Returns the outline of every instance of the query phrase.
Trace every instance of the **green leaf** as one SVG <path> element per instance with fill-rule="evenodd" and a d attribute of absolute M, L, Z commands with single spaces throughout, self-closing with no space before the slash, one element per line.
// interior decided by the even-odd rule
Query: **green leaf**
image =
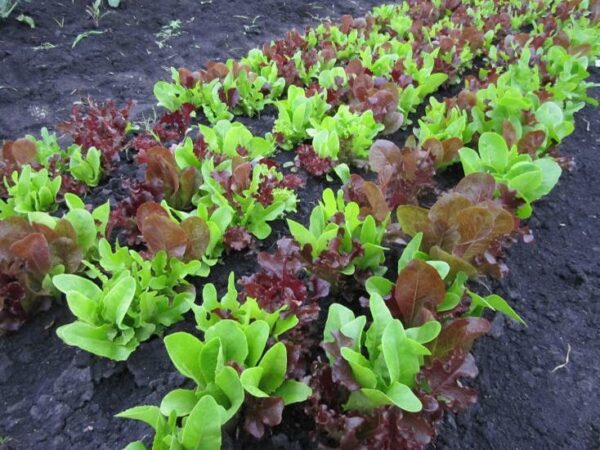
<path fill-rule="evenodd" d="M 270 394 L 276 390 L 283 383 L 287 367 L 287 351 L 285 346 L 282 342 L 278 342 L 265 353 L 258 367 L 260 367 L 264 370 L 259 387 L 265 392 Z"/>
<path fill-rule="evenodd" d="M 342 347 L 340 351 L 342 356 L 348 363 L 351 366 L 354 378 L 363 388 L 375 388 L 377 384 L 377 377 L 375 373 L 371 368 L 371 364 L 369 362 L 362 354 L 347 347 Z"/>
<path fill-rule="evenodd" d="M 200 360 L 199 362 L 202 374 L 207 381 L 210 382 L 214 381 L 216 374 L 222 367 L 225 362 L 223 356 L 221 342 L 220 338 L 216 337 L 207 341 L 204 345 L 200 353 Z"/>
<path fill-rule="evenodd" d="M 405 330 L 407 337 L 421 344 L 429 343 L 435 339 L 439 334 L 441 330 L 441 324 L 437 321 L 431 320 L 418 327 L 409 328 Z"/>
<path fill-rule="evenodd" d="M 355 319 L 354 313 L 348 308 L 340 304 L 335 303 L 330 305 L 326 322 L 323 334 L 323 338 L 324 342 L 333 342 L 334 338 L 331 332 L 340 330 L 343 325 Z"/>
<path fill-rule="evenodd" d="M 225 366 L 217 375 L 215 378 L 215 384 L 221 389 L 222 393 L 226 396 L 229 403 L 226 408 L 224 417 L 222 415 L 222 422 L 224 423 L 232 418 L 240 408 L 245 398 L 244 389 L 239 376 L 236 370 L 229 366 Z"/>
<path fill-rule="evenodd" d="M 85 253 L 86 252 L 97 243 L 97 233 L 94 220 L 91 214 L 87 211 L 83 209 L 76 209 L 68 212 L 64 217 L 71 223 L 77 234 L 77 241 L 79 245 Z"/>
<path fill-rule="evenodd" d="M 509 162 L 509 151 L 506 142 L 502 136 L 494 132 L 485 132 L 480 137 L 478 147 L 482 162 L 491 167 L 497 172 L 502 173 L 506 170 Z"/>
<path fill-rule="evenodd" d="M 273 394 L 274 396 L 282 398 L 286 406 L 290 404 L 302 402 L 306 400 L 312 393 L 312 389 L 304 383 L 293 380 L 286 380 Z"/>
<path fill-rule="evenodd" d="M 200 366 L 200 354 L 203 348 L 203 343 L 191 334 L 183 332 L 176 332 L 165 337 L 164 342 L 169 356 L 174 365 L 181 374 L 192 379 L 198 384 L 202 384 L 204 378 Z"/>
<path fill-rule="evenodd" d="M 467 291 L 472 301 L 472 307 L 487 308 L 491 309 L 494 311 L 498 311 L 502 313 L 516 321 L 526 325 L 525 321 L 517 313 L 503 298 L 498 295 L 494 294 L 484 297 L 482 297 L 471 291 Z"/>
<path fill-rule="evenodd" d="M 379 276 L 372 276 L 367 279 L 365 286 L 366 291 L 371 295 L 375 293 L 383 297 L 387 296 L 392 290 L 394 286 L 393 282 L 383 277 Z"/>
<path fill-rule="evenodd" d="M 288 227 L 292 236 L 298 243 L 302 247 L 306 245 L 314 242 L 315 238 L 309 230 L 301 224 L 297 222 L 287 218 Z"/>
<path fill-rule="evenodd" d="M 418 232 L 408 243 L 404 249 L 400 258 L 398 262 L 398 273 L 408 265 L 416 256 L 419 251 L 422 242 L 423 234 L 422 232 Z"/>
<path fill-rule="evenodd" d="M 261 389 L 259 387 L 262 377 L 264 373 L 264 369 L 260 367 L 252 367 L 243 371 L 240 377 L 240 380 L 245 390 L 249 393 L 255 397 L 262 398 L 270 397 L 269 395 Z"/>
<path fill-rule="evenodd" d="M 68 307 L 71 311 L 78 319 L 91 325 L 98 325 L 98 303 L 78 291 L 71 291 L 66 295 Z"/>
<path fill-rule="evenodd" d="M 160 412 L 165 416 L 169 417 L 173 412 L 178 417 L 187 416 L 193 409 L 198 401 L 198 399 L 194 391 L 189 389 L 175 389 L 167 394 L 163 399 L 160 406 Z"/>
<path fill-rule="evenodd" d="M 144 405 L 131 408 L 115 415 L 114 417 L 131 419 L 143 422 L 151 426 L 155 430 L 157 429 L 158 423 L 165 420 L 161 413 L 159 408 L 155 406 L 149 405 Z"/>
<path fill-rule="evenodd" d="M 533 162 L 541 171 L 543 178 L 540 186 L 539 187 L 539 197 L 549 194 L 557 183 L 562 173 L 562 170 L 559 164 L 551 157 L 538 158 Z"/>
<path fill-rule="evenodd" d="M 270 327 L 265 321 L 257 320 L 249 325 L 245 330 L 245 333 L 248 344 L 248 355 L 246 359 L 246 363 L 247 367 L 252 367 L 257 364 L 264 351 L 269 335 Z"/>
<path fill-rule="evenodd" d="M 205 339 L 208 341 L 216 337 L 220 338 L 224 362 L 235 361 L 242 365 L 248 355 L 248 345 L 245 334 L 240 328 L 240 324 L 232 320 L 223 320 L 210 327 L 205 333 Z"/>
<path fill-rule="evenodd" d="M 98 302 L 102 295 L 102 291 L 96 284 L 89 280 L 80 276 L 69 274 L 60 274 L 62 275 L 57 275 L 52 278 L 52 282 L 57 289 L 65 294 L 68 294 L 73 291 L 79 292 L 92 300 Z"/>
<path fill-rule="evenodd" d="M 109 290 L 104 296 L 102 300 L 102 314 L 104 318 L 120 327 L 135 295 L 136 287 L 135 279 L 126 272 Z"/>
<path fill-rule="evenodd" d="M 391 385 L 386 392 L 387 395 L 395 405 L 404 410 L 410 412 L 419 412 L 422 408 L 422 404 L 420 400 L 407 385 L 395 382 Z"/>
<path fill-rule="evenodd" d="M 126 346 L 115 344 L 109 336 L 114 332 L 113 328 L 107 325 L 98 327 L 82 322 L 77 321 L 60 327 L 56 331 L 59 338 L 69 345 L 78 347 L 93 354 L 118 361 L 125 361 L 137 346 L 138 342 L 135 340 L 130 341 Z"/>
<path fill-rule="evenodd" d="M 384 329 L 381 342 L 382 351 L 389 375 L 391 381 L 394 382 L 400 378 L 401 370 L 401 356 L 400 352 L 406 337 L 404 329 L 401 323 L 398 319 L 394 319 Z"/>
<path fill-rule="evenodd" d="M 185 448 L 197 450 L 213 450 L 221 448 L 221 416 L 217 402 L 212 396 L 208 395 L 201 398 L 188 417 L 185 423 L 182 434 L 182 443 Z"/>
<path fill-rule="evenodd" d="M 135 441 L 130 443 L 122 450 L 147 450 L 146 446 L 140 441 Z"/>

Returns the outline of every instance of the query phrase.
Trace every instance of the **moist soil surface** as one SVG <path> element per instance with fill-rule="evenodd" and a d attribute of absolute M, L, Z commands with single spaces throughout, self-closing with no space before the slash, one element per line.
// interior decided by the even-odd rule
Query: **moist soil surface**
<path fill-rule="evenodd" d="M 565 173 L 556 189 L 536 206 L 530 226 L 536 238 L 533 244 L 516 243 L 508 252 L 509 275 L 499 283 L 483 282 L 479 290 L 493 289 L 510 301 L 529 325 L 525 328 L 496 315 L 490 335 L 480 340 L 474 350 L 481 374 L 475 383 L 481 391 L 480 402 L 464 413 L 446 418 L 433 449 L 594 449 L 600 447 L 600 395 L 597 385 L 600 362 L 598 335 L 600 324 L 600 241 L 598 200 L 600 196 L 600 117 L 591 106 L 576 115 L 576 131 L 560 145 L 562 154 L 575 158 L 575 170 Z M 67 119 L 73 102 L 89 96 L 115 99 L 119 105 L 132 98 L 138 101 L 133 111 L 135 121 L 154 116 L 152 86 L 156 80 L 167 79 L 169 66 L 199 68 L 209 60 L 243 56 L 246 51 L 295 27 L 300 30 L 325 18 L 351 14 L 357 17 L 380 2 L 331 0 L 326 2 L 215 0 L 162 1 L 124 0 L 120 8 L 103 16 L 97 29 L 84 11 L 87 2 L 38 1 L 23 4 L 21 8 L 36 21 L 35 30 L 12 19 L 0 24 L 0 140 L 16 138 Z M 151 432 L 145 425 L 112 417 L 117 413 L 136 404 L 158 404 L 163 395 L 185 381 L 172 368 L 160 339 L 155 338 L 139 347 L 126 363 L 114 363 L 64 345 L 55 334 L 56 327 L 73 320 L 66 306 L 58 303 L 16 333 L 0 339 L 0 437 L 5 449 L 76 449 L 115 450 L 136 439 L 150 440 Z M 223 448 L 309 449 L 310 421 L 298 406 L 285 411 L 283 423 L 259 444 L 228 429 Z M 229 256 L 212 272 L 210 280 L 223 287 L 230 269 L 241 276 L 254 270 L 254 255 Z M 311 179 L 300 195 L 298 218 L 306 218 L 324 185 Z M 127 194 L 115 192 L 115 179 L 97 190 L 93 203 L 107 197 L 114 199 Z M 250 121 L 249 126 L 258 133 L 268 130 L 274 117 L 267 111 L 260 120 Z M 158 34 L 174 20 L 181 20 L 168 40 Z M 271 238 L 259 245 L 268 251 L 284 229 L 279 225 Z M 103 32 L 81 40 L 73 49 L 73 42 L 80 33 L 93 30 Z M 190 320 L 174 328 L 193 330 Z M 400 145 L 406 133 L 391 137 Z M 594 70 L 592 80 L 600 81 L 600 71 Z M 136 170 L 131 165 L 119 171 Z"/>

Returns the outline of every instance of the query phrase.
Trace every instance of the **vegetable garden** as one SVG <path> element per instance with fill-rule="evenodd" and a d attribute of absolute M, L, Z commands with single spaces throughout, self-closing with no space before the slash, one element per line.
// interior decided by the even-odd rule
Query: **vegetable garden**
<path fill-rule="evenodd" d="M 461 434 L 448 425 L 478 409 L 478 363 L 472 348 L 485 355 L 488 334 L 519 336 L 527 327 L 535 299 L 510 293 L 511 278 L 525 286 L 536 271 L 515 273 L 510 254 L 534 259 L 529 249 L 547 234 L 538 215 L 562 176 L 580 163 L 559 149 L 576 135 L 575 118 L 597 104 L 590 80 L 600 52 L 600 2 L 581 0 L 540 2 L 476 0 L 409 1 L 375 6 L 362 17 L 341 16 L 262 44 L 237 59 L 208 62 L 200 67 L 174 67 L 164 80 L 152 80 L 156 115 L 143 121 L 132 102 L 86 98 L 54 127 L 3 142 L 0 165 L 0 352 L 0 402 L 7 412 L 0 422 L 0 448 L 126 448 L 130 450 L 260 448 L 417 449 L 435 445 L 461 448 Z M 44 371 L 44 347 L 36 332 L 63 355 L 52 360 L 53 384 L 38 377 L 34 404 L 18 401 L 19 371 Z M 565 437 L 564 448 L 587 448 L 599 436 L 597 426 L 588 435 Z M 513 359 L 496 356 L 496 365 L 485 365 L 486 375 L 517 370 Z M 596 268 L 574 270 L 575 284 L 600 275 Z M 480 438 L 467 447 L 506 448 Z M 560 200 L 593 203 L 594 186 L 586 197 Z M 563 365 L 556 363 L 550 373 L 568 367 L 571 343 Z M 581 376 L 580 383 L 593 392 L 593 379 Z M 65 430 L 76 422 L 80 430 L 67 437 Z M 34 428 L 43 430 L 39 439 L 27 436 Z M 510 355 L 512 348 L 493 348 Z"/>

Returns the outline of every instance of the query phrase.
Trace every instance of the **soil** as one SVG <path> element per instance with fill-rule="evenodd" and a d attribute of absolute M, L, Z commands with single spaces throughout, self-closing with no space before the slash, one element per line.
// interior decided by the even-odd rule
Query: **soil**
<path fill-rule="evenodd" d="M 446 419 L 434 448 L 447 449 L 591 449 L 600 447 L 600 395 L 596 386 L 600 363 L 598 332 L 600 328 L 600 254 L 599 211 L 594 200 L 600 198 L 600 166 L 596 149 L 600 144 L 600 118 L 593 108 L 587 107 L 577 115 L 577 131 L 560 146 L 563 154 L 575 157 L 576 169 L 565 174 L 552 194 L 537 204 L 530 224 L 537 240 L 531 245 L 520 243 L 510 249 L 507 261 L 512 272 L 494 289 L 511 301 L 529 325 L 525 328 L 496 315 L 491 334 L 476 345 L 475 352 L 481 374 L 476 382 L 482 393 L 479 403 L 466 412 Z M 153 116 L 152 84 L 168 77 L 168 66 L 199 67 L 211 59 L 238 57 L 256 45 L 282 35 L 293 27 L 301 29 L 324 18 L 345 14 L 360 15 L 381 1 L 354 1 L 332 0 L 327 2 L 215 0 L 162 1 L 124 0 L 120 8 L 109 12 L 96 29 L 83 9 L 88 2 L 40 1 L 21 6 L 36 22 L 36 30 L 12 20 L 0 24 L 0 141 L 38 131 L 41 126 L 51 127 L 68 117 L 71 103 L 84 97 L 113 98 L 120 104 L 130 97 L 138 102 L 133 112 L 136 120 Z M 160 338 L 144 343 L 125 364 L 106 361 L 62 344 L 55 334 L 56 327 L 73 320 L 65 305 L 57 304 L 13 335 L 0 339 L 0 437 L 5 449 L 33 450 L 84 449 L 110 450 L 122 448 L 128 441 L 150 437 L 150 430 L 142 424 L 112 417 L 120 411 L 139 404 L 157 404 L 165 393 L 184 382 L 170 364 Z M 307 433 L 310 422 L 298 407 L 286 410 L 283 424 L 261 443 L 226 438 L 224 448 L 310 449 Z M 240 276 L 253 270 L 253 257 L 229 256 L 212 273 L 211 280 L 223 285 L 233 267 Z M 323 186 L 313 180 L 302 193 L 297 217 L 307 217 Z M 157 32 L 177 18 L 182 27 L 159 49 Z M 248 122 L 255 131 L 265 131 L 273 114 L 265 113 L 260 120 Z M 71 48 L 78 33 L 97 29 L 105 33 L 87 37 Z M 268 250 L 283 231 L 281 224 L 261 247 Z M 189 321 L 174 328 L 193 329 Z M 593 80 L 600 81 L 600 71 L 594 70 Z M 393 136 L 400 144 L 402 135 Z"/>

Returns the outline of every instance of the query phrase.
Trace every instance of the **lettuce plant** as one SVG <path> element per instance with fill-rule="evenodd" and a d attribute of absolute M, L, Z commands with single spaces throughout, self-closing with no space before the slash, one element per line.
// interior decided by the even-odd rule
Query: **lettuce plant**
<path fill-rule="evenodd" d="M 108 201 L 90 211 L 87 209 L 85 204 L 80 198 L 73 194 L 67 193 L 64 198 L 68 211 L 64 213 L 62 219 L 55 217 L 43 212 L 34 212 L 28 214 L 29 223 L 42 225 L 51 230 L 58 230 L 62 228 L 65 221 L 69 223 L 75 233 L 77 245 L 81 251 L 84 258 L 91 259 L 97 258 L 97 248 L 99 239 L 106 237 L 107 227 L 110 214 L 110 206 Z"/>
<path fill-rule="evenodd" d="M 133 103 L 129 101 L 123 108 L 118 109 L 113 101 L 99 103 L 89 98 L 83 105 L 77 105 L 73 107 L 70 120 L 59 125 L 59 129 L 71 136 L 75 144 L 80 145 L 85 152 L 94 146 L 101 154 L 102 167 L 107 172 L 111 171 L 120 159 L 120 153 L 124 148 L 127 141 L 127 132 L 129 128 L 129 113 Z"/>
<path fill-rule="evenodd" d="M 347 102 L 351 111 L 356 112 L 372 111 L 374 119 L 384 126 L 383 134 L 390 134 L 398 130 L 403 123 L 405 118 L 403 114 L 398 111 L 399 103 L 399 93 L 398 86 L 392 82 L 386 82 L 382 83 L 368 72 L 358 60 L 353 60 L 348 65 L 346 69 L 349 77 L 349 98 Z"/>
<path fill-rule="evenodd" d="M 79 246 L 75 229 L 67 219 L 57 219 L 53 228 L 41 223 L 31 223 L 21 217 L 10 217 L 0 221 L 0 334 L 17 330 L 35 313 L 48 309 L 55 294 L 51 281 L 52 275 L 66 272 L 71 273 L 80 270 L 83 255 L 82 250 Z"/>
<path fill-rule="evenodd" d="M 70 154 L 69 167 L 69 171 L 73 177 L 77 180 L 84 182 L 87 186 L 94 187 L 98 185 L 102 174 L 101 165 L 101 153 L 94 147 L 90 147 L 83 157 L 81 147 L 75 146 Z"/>
<path fill-rule="evenodd" d="M 241 122 L 230 122 L 226 120 L 220 120 L 212 128 L 200 124 L 199 128 L 203 138 L 208 147 L 208 150 L 216 154 L 222 154 L 232 158 L 236 156 L 248 156 L 252 159 L 269 156 L 275 151 L 275 144 L 270 134 L 264 137 L 255 137 Z"/>
<path fill-rule="evenodd" d="M 378 133 L 384 129 L 383 125 L 376 122 L 371 111 L 366 111 L 361 114 L 352 113 L 347 105 L 341 105 L 333 116 L 325 116 L 321 122 L 308 129 L 307 133 L 312 137 L 312 145 L 319 157 L 335 160 L 339 159 L 349 161 L 355 159 L 364 159 L 368 157 L 370 147 Z"/>
<path fill-rule="evenodd" d="M 36 161 L 48 169 L 50 161 L 55 160 L 59 160 L 68 155 L 72 149 L 70 148 L 65 152 L 58 143 L 56 133 L 50 133 L 46 127 L 43 127 L 40 132 L 40 139 L 36 139 L 34 136 L 28 135 L 25 138 L 34 143 L 35 147 Z"/>
<path fill-rule="evenodd" d="M 410 84 L 401 90 L 399 94 L 398 109 L 405 117 L 416 111 L 416 107 L 422 103 L 426 96 L 435 92 L 449 77 L 444 73 L 434 73 L 434 61 L 438 51 L 437 50 L 431 53 L 421 52 L 422 62 L 420 68 L 412 58 L 409 58 L 404 61 L 404 69 L 406 73 L 411 76 L 416 83 Z M 409 124 L 408 120 L 405 124 Z"/>
<path fill-rule="evenodd" d="M 284 406 L 306 400 L 312 391 L 305 384 L 286 378 L 287 364 L 287 348 L 282 342 L 277 342 L 278 337 L 295 326 L 297 319 L 292 315 L 283 320 L 278 312 L 268 313 L 260 308 L 254 299 L 248 298 L 241 305 L 238 301 L 233 277 L 231 273 L 227 293 L 218 301 L 215 286 L 207 283 L 203 290 L 203 304 L 195 307 L 198 328 L 203 331 L 203 340 L 182 331 L 165 337 L 165 344 L 170 358 L 180 373 L 195 383 L 195 389 L 174 389 L 163 398 L 160 407 L 146 406 L 136 407 L 120 413 L 118 417 L 137 419 L 147 423 L 155 429 L 154 449 L 167 449 L 175 442 L 183 449 L 220 448 L 221 440 L 221 427 L 232 419 L 244 404 L 254 404 L 251 413 L 247 412 L 244 425 L 246 431 L 260 438 L 264 432 L 265 425 L 274 426 L 281 422 L 281 413 Z M 193 440 L 189 440 L 189 424 L 197 422 Z"/>
<path fill-rule="evenodd" d="M 167 327 L 181 320 L 184 314 L 191 309 L 195 296 L 195 289 L 184 280 L 188 275 L 197 275 L 203 270 L 200 261 L 183 262 L 167 255 L 165 251 L 158 252 L 152 259 L 145 259 L 138 253 L 125 247 L 113 251 L 107 240 L 101 240 L 98 248 L 100 269 L 88 263 L 88 275 L 98 279 L 97 283 L 83 276 L 65 274 L 53 277 L 52 281 L 55 287 L 66 296 L 68 306 L 77 319 L 75 322 L 59 327 L 56 334 L 67 344 L 78 347 L 93 354 L 118 361 L 126 360 L 139 344 L 155 334 L 159 334 Z"/>
<path fill-rule="evenodd" d="M 237 64 L 234 60 L 228 60 L 226 64 L 229 71 L 227 75 L 222 82 L 224 92 L 235 94 L 239 99 L 233 109 L 234 113 L 249 116 L 253 116 L 264 109 L 266 105 L 271 104 L 273 100 L 281 96 L 285 87 L 285 79 L 279 76 L 277 66 L 274 62 L 270 64 L 262 66 L 258 72 L 251 71 L 242 63 L 239 70 L 234 70 L 234 65 Z"/>
<path fill-rule="evenodd" d="M 159 81 L 154 85 L 153 90 L 154 95 L 158 101 L 158 105 L 163 107 L 172 112 L 179 110 L 186 103 L 192 104 L 196 107 L 200 107 L 203 103 L 203 84 L 198 84 L 192 87 L 187 87 L 182 84 L 180 73 L 175 68 L 171 68 L 171 74 L 172 82 L 163 81 Z M 221 119 L 232 119 L 232 114 L 227 112 L 227 105 L 223 103 L 226 115 Z M 217 88 L 217 99 L 219 98 Z"/>
<path fill-rule="evenodd" d="M 579 54 L 570 54 L 564 47 L 556 45 L 548 49 L 544 55 L 546 62 L 546 70 L 554 79 L 546 86 L 546 90 L 551 94 L 554 99 L 561 101 L 567 101 L 577 104 L 580 102 L 587 102 L 596 106 L 597 101 L 587 95 L 587 90 L 598 84 L 585 81 L 589 76 L 588 66 L 590 61 L 587 56 Z"/>
<path fill-rule="evenodd" d="M 81 200 L 73 194 L 65 194 L 65 201 L 69 209 L 61 219 L 42 212 L 29 213 L 27 218 L 13 217 L 0 221 L 0 284 L 0 333 L 15 330 L 34 314 L 49 307 L 52 298 L 57 294 L 51 283 L 51 277 L 58 274 L 79 272 L 82 268 L 82 258 L 95 258 L 98 239 L 104 236 L 109 213 L 109 206 L 108 202 L 89 212 Z"/>
<path fill-rule="evenodd" d="M 455 315 L 460 307 L 464 297 L 468 295 L 471 303 L 467 311 L 462 313 L 463 317 L 481 317 L 482 313 L 487 309 L 500 312 L 515 320 L 524 324 L 521 318 L 503 298 L 498 295 L 493 294 L 483 297 L 468 289 L 466 285 L 468 278 L 464 272 L 459 272 L 452 276 L 450 266 L 447 262 L 435 259 L 430 255 L 420 249 L 423 241 L 423 233 L 417 233 L 407 244 L 398 261 L 398 277 L 395 283 L 377 275 L 368 279 L 365 286 L 370 295 L 378 295 L 385 299 L 388 307 L 394 317 L 401 319 L 404 323 L 409 325 L 419 324 L 432 318 L 448 314 Z"/>
<path fill-rule="evenodd" d="M 202 167 L 203 183 L 195 200 L 200 217 L 205 216 L 216 208 L 228 211 L 229 219 L 227 223 L 229 227 L 240 227 L 257 238 L 264 239 L 271 233 L 271 228 L 268 222 L 275 220 L 285 213 L 295 211 L 297 199 L 293 189 L 298 187 L 300 180 L 294 176 L 284 176 L 273 167 L 269 167 L 265 164 L 246 162 L 237 158 L 232 160 L 226 160 L 216 166 L 213 159 L 204 160 Z"/>
<path fill-rule="evenodd" d="M 525 218 L 530 216 L 532 212 L 531 203 L 541 198 L 549 193 L 557 183 L 562 171 L 558 163 L 548 156 L 533 160 L 529 154 L 519 154 L 517 147 L 513 145 L 510 150 L 502 136 L 496 133 L 488 132 L 481 135 L 478 146 L 478 152 L 468 148 L 463 148 L 459 152 L 461 162 L 466 175 L 478 172 L 483 172 L 492 174 L 497 182 L 506 184 L 509 188 L 516 191 L 519 197 L 524 200 L 526 204 L 518 208 L 518 217 Z"/>
<path fill-rule="evenodd" d="M 369 153 L 369 163 L 371 170 L 378 174 L 375 182 L 367 181 L 360 176 L 356 174 L 343 178 L 345 197 L 359 204 L 363 213 L 368 212 L 378 218 L 384 217 L 390 210 L 401 204 L 418 203 L 418 196 L 433 186 L 434 164 L 431 154 L 417 146 L 414 138 L 408 137 L 404 147 L 400 148 L 388 140 L 377 140 L 371 147 Z"/>
<path fill-rule="evenodd" d="M 454 190 L 441 196 L 430 209 L 412 205 L 402 205 L 397 208 L 397 218 L 402 231 L 410 236 L 415 236 L 418 232 L 423 232 L 423 250 L 433 258 L 449 263 L 452 278 L 461 271 L 473 278 L 480 271 L 489 272 L 499 277 L 505 269 L 498 259 L 501 254 L 501 241 L 512 233 L 517 227 L 514 216 L 504 208 L 499 200 L 494 200 L 496 192 L 496 182 L 492 176 L 481 173 L 474 173 L 461 180 Z"/>
<path fill-rule="evenodd" d="M 464 143 L 470 142 L 474 131 L 468 127 L 468 115 L 466 111 L 457 107 L 449 108 L 446 102 L 440 102 L 431 96 L 425 115 L 419 121 L 418 138 L 421 143 L 425 142 L 429 139 L 434 138 L 440 141 L 444 141 L 453 138 L 459 138 Z"/>
<path fill-rule="evenodd" d="M 147 166 L 145 175 L 146 181 L 161 190 L 166 201 L 171 207 L 178 209 L 185 209 L 191 207 L 192 198 L 197 192 L 202 180 L 198 168 L 191 166 L 180 168 L 178 164 L 177 156 L 165 148 L 160 146 L 154 146 L 145 151 L 145 158 Z M 189 139 L 185 141 L 192 143 Z"/>
<path fill-rule="evenodd" d="M 383 299 L 377 295 L 372 295 L 369 302 L 371 315 L 373 319 L 369 327 L 365 330 L 367 320 L 365 316 L 356 317 L 351 310 L 337 303 L 330 306 L 324 332 L 323 345 L 331 365 L 348 365 L 355 384 L 344 407 L 347 410 L 372 410 L 382 406 L 393 405 L 407 412 L 419 412 L 423 406 L 420 400 L 411 389 L 416 385 L 416 376 L 424 364 L 424 357 L 432 353 L 423 345 L 434 340 L 442 329 L 440 323 L 433 320 L 416 327 L 405 329 L 401 321 L 393 318 Z"/>
<path fill-rule="evenodd" d="M 306 97 L 305 91 L 301 88 L 292 85 L 288 87 L 287 99 L 276 102 L 278 110 L 278 116 L 274 125 L 274 131 L 278 137 L 278 142 L 282 148 L 288 150 L 293 148 L 298 142 L 308 138 L 307 130 L 311 127 L 313 123 L 319 123 L 323 118 L 330 107 L 322 94 L 316 94 L 310 97 Z"/>
<path fill-rule="evenodd" d="M 0 218 L 5 218 L 18 215 L 22 216 L 31 212 L 42 211 L 54 211 L 57 207 L 57 196 L 61 186 L 62 180 L 59 175 L 51 179 L 47 169 L 42 169 L 38 171 L 34 171 L 30 165 L 22 166 L 21 173 L 13 172 L 11 178 L 11 182 L 5 179 L 5 185 L 9 196 L 7 200 L 0 200 Z"/>
<path fill-rule="evenodd" d="M 201 276 L 208 276 L 210 269 L 217 261 L 211 257 L 217 253 L 215 249 L 222 236 L 221 228 L 223 225 L 215 223 L 211 218 L 204 219 L 195 215 L 187 215 L 183 213 L 184 218 L 180 221 L 158 203 L 154 202 L 146 202 L 139 207 L 136 213 L 136 222 L 138 227 L 151 255 L 155 255 L 163 251 L 170 257 L 187 262 L 193 262 L 196 267 L 195 274 Z"/>
<path fill-rule="evenodd" d="M 331 189 L 326 189 L 323 193 L 322 201 L 311 211 L 309 228 L 288 218 L 287 222 L 290 232 L 296 242 L 301 246 L 303 256 L 309 261 L 309 269 L 322 278 L 329 280 L 336 278 L 336 272 L 347 275 L 367 271 L 380 274 L 383 269 L 381 265 L 385 259 L 384 248 L 381 244 L 389 218 L 389 213 L 379 219 L 369 214 L 362 217 L 359 205 L 353 202 L 345 203 L 341 189 L 336 195 Z"/>

